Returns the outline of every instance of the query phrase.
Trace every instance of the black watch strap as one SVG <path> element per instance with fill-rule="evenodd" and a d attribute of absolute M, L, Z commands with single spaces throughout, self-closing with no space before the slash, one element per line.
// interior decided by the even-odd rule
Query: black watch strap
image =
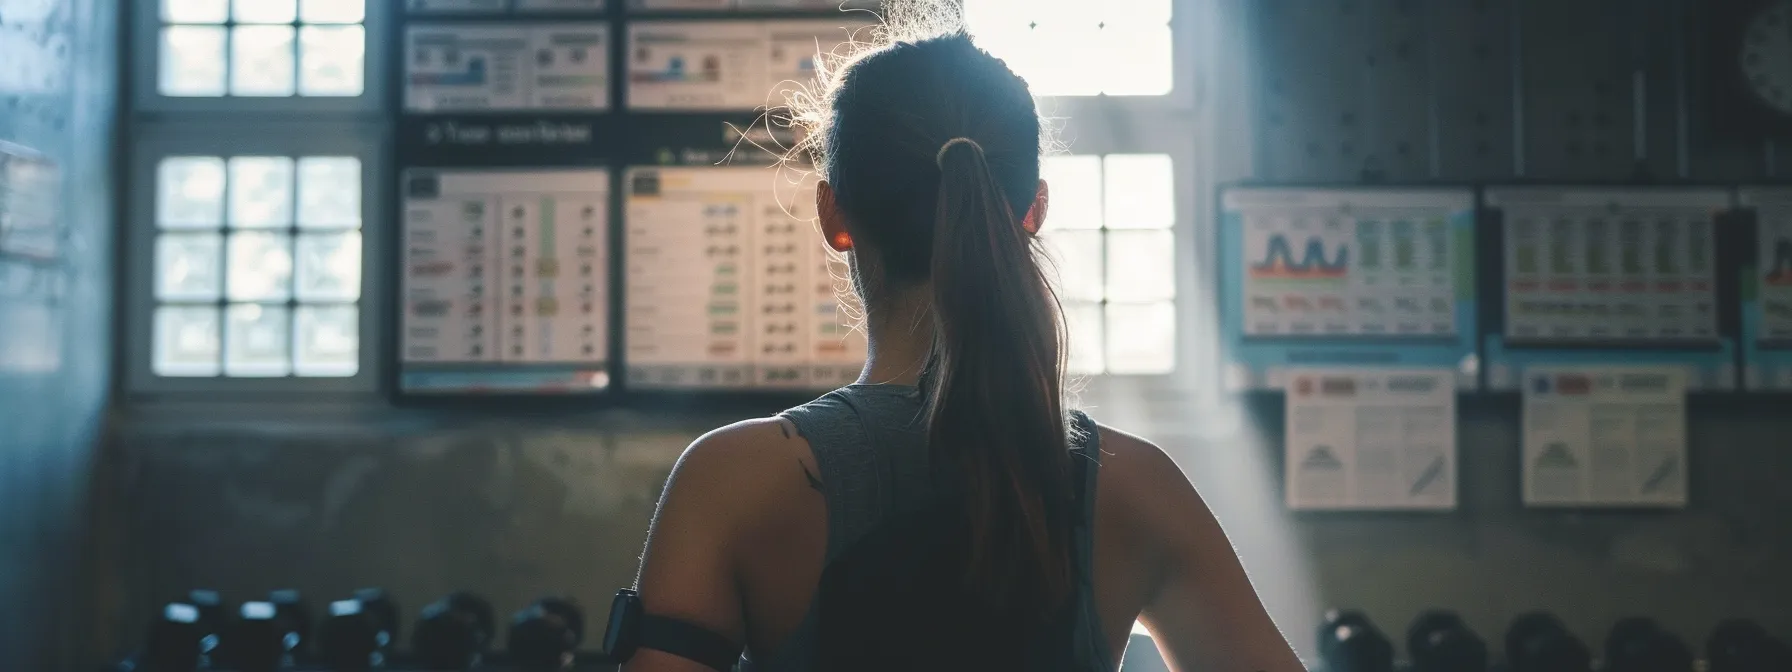
<path fill-rule="evenodd" d="M 721 672 L 729 672 L 738 663 L 743 647 L 705 628 L 672 618 L 642 614 L 639 625 L 638 648 L 651 649 L 691 660 Z"/>

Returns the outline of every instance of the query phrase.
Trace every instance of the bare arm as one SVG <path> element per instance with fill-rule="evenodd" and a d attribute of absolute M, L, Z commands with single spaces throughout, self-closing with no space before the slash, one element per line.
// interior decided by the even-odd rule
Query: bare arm
<path fill-rule="evenodd" d="M 781 434 L 771 421 L 751 421 L 720 429 L 697 440 L 680 458 L 664 490 L 649 535 L 637 585 L 646 613 L 675 618 L 706 628 L 737 643 L 745 644 L 746 628 L 736 562 L 739 535 L 752 524 L 750 518 L 764 492 L 752 475 L 756 461 L 752 450 L 757 442 Z M 714 672 L 696 662 L 654 650 L 640 650 L 624 668 L 628 672 Z"/>
<path fill-rule="evenodd" d="M 1152 633 L 1170 669 L 1180 672 L 1298 672 L 1305 668 L 1269 616 L 1247 576 L 1234 549 L 1213 514 L 1175 462 L 1154 444 L 1104 429 L 1104 444 L 1133 443 L 1129 451 L 1137 454 L 1129 473 L 1141 485 L 1131 505 L 1136 506 L 1144 525 L 1158 541 L 1158 578 L 1140 620 Z"/>

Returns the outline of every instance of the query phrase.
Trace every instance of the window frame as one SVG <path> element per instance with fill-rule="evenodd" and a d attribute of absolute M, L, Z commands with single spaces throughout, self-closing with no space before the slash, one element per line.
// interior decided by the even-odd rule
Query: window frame
<path fill-rule="evenodd" d="M 383 225 L 391 196 L 386 189 L 389 170 L 388 132 L 382 123 L 342 121 L 292 122 L 237 121 L 218 123 L 200 119 L 135 124 L 125 197 L 128 207 L 123 222 L 124 280 L 119 297 L 124 306 L 123 371 L 127 392 L 133 396 L 178 395 L 190 397 L 214 396 L 237 398 L 244 394 L 374 393 L 379 390 L 387 364 L 383 339 L 389 319 L 388 289 L 394 280 L 384 259 L 389 253 L 390 227 Z M 155 295 L 157 172 L 162 159 L 177 156 L 283 156 L 296 158 L 314 156 L 353 156 L 361 161 L 361 296 L 355 304 L 359 317 L 359 363 L 355 375 L 343 377 L 230 377 L 225 375 L 197 377 L 160 376 L 154 372 L 154 315 L 159 303 Z"/>
<path fill-rule="evenodd" d="M 1150 154 L 1170 156 L 1173 167 L 1175 220 L 1169 229 L 1175 240 L 1176 295 L 1170 300 L 1176 314 L 1175 365 L 1170 372 L 1161 374 L 1108 373 L 1077 375 L 1086 396 L 1118 400 L 1113 395 L 1123 390 L 1155 394 L 1193 393 L 1209 387 L 1197 380 L 1203 371 L 1212 371 L 1209 354 L 1217 345 L 1217 334 L 1206 334 L 1199 326 L 1212 317 L 1191 307 L 1208 302 L 1210 290 L 1203 264 L 1209 242 L 1203 231 L 1210 227 L 1202 211 L 1201 185 L 1205 181 L 1204 167 L 1197 163 L 1201 123 L 1197 114 L 1161 108 L 1157 110 L 1107 111 L 1104 115 L 1079 112 L 1058 123 L 1054 155 L 1083 155 Z M 1063 115 L 1043 105 L 1047 117 Z M 1210 381 L 1217 391 L 1218 380 Z"/>
<path fill-rule="evenodd" d="M 161 58 L 161 0 L 133 0 L 130 17 L 130 39 L 126 42 L 131 90 L 131 109 L 134 114 L 155 113 L 177 114 L 210 112 L 221 113 L 304 115 L 319 113 L 381 113 L 387 109 L 393 83 L 390 76 L 391 45 L 385 40 L 398 9 L 392 0 L 365 0 L 366 10 L 361 24 L 366 41 L 362 93 L 356 96 L 277 96 L 273 97 L 224 95 L 215 97 L 168 96 L 161 93 L 158 80 Z M 355 25 L 351 24 L 307 24 L 296 23 L 268 25 Z M 216 25 L 212 24 L 173 24 L 178 25 Z"/>

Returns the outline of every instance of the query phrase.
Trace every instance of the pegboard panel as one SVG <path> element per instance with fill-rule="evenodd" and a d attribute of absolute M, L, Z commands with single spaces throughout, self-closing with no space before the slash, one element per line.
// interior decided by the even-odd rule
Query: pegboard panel
<path fill-rule="evenodd" d="M 1534 0 L 1518 4 L 1522 38 L 1524 178 L 1555 180 L 1621 180 L 1637 176 L 1639 147 L 1636 126 L 1639 81 L 1644 89 L 1641 104 L 1645 124 L 1640 147 L 1648 173 L 1657 178 L 1673 178 L 1677 159 L 1675 128 L 1678 116 L 1673 44 L 1668 35 L 1669 2 L 1661 0 Z"/>
<path fill-rule="evenodd" d="M 1438 177 L 1447 180 L 1479 180 L 1511 177 L 1514 167 L 1512 37 L 1513 8 L 1511 0 L 1448 0 L 1426 3 L 1428 41 L 1431 60 L 1434 104 L 1437 111 L 1436 151 Z"/>
<path fill-rule="evenodd" d="M 1508 14 L 1503 3 L 1492 0 L 1330 0 L 1323 2 L 1281 0 L 1256 4 L 1257 49 L 1262 69 L 1259 91 L 1259 147 L 1263 160 L 1259 177 L 1271 181 L 1407 181 L 1494 175 L 1510 153 L 1509 70 L 1502 19 Z"/>

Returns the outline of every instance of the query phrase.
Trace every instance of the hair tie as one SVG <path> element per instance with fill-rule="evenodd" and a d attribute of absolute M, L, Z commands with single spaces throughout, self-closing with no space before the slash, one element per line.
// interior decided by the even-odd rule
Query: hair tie
<path fill-rule="evenodd" d="M 936 164 L 943 169 L 943 163 L 947 152 L 957 145 L 964 144 L 968 145 L 980 153 L 984 150 L 977 142 L 967 137 L 956 137 L 946 142 L 941 148 L 936 155 Z"/>

